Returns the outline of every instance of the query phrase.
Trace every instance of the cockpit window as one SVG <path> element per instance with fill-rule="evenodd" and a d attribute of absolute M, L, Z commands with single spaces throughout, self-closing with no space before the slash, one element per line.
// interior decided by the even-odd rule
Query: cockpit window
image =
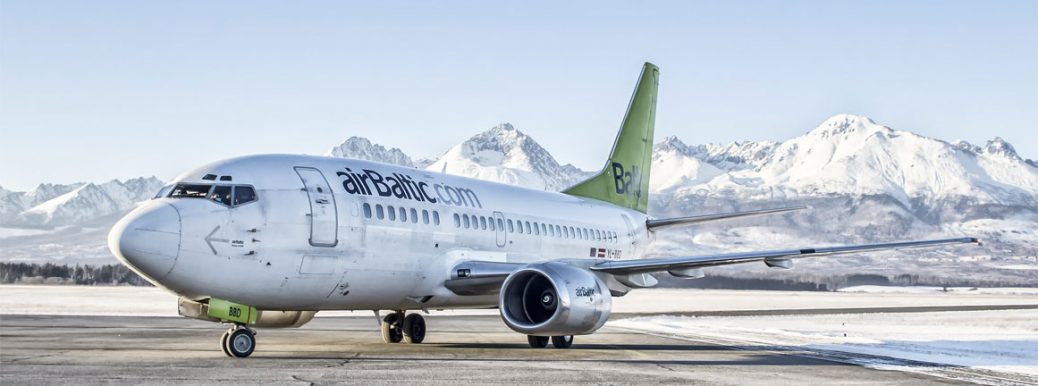
<path fill-rule="evenodd" d="M 257 200 L 257 197 L 255 191 L 252 187 L 246 186 L 235 186 L 234 191 L 234 197 L 233 204 L 236 206 L 248 203 Z"/>
<path fill-rule="evenodd" d="M 213 188 L 209 198 L 211 200 L 230 207 L 231 203 L 232 187 L 225 185 L 218 185 Z"/>
<path fill-rule="evenodd" d="M 169 194 L 173 187 L 173 185 L 166 185 L 161 188 L 153 198 L 154 199 L 166 197 Z"/>
<path fill-rule="evenodd" d="M 212 185 L 204 184 L 177 184 L 170 195 L 170 197 L 177 198 L 206 198 Z"/>

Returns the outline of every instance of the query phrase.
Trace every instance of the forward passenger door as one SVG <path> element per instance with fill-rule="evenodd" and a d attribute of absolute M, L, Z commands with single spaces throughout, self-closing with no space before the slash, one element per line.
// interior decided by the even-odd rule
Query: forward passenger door
<path fill-rule="evenodd" d="M 335 200 L 328 182 L 320 171 L 314 168 L 306 167 L 296 167 L 295 170 L 302 181 L 309 200 L 311 232 L 309 241 L 312 246 L 333 247 L 337 244 L 337 236 L 338 220 Z"/>

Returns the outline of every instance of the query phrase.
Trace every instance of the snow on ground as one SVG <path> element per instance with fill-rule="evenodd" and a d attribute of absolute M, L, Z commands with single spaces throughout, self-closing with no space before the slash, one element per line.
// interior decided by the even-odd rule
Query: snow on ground
<path fill-rule="evenodd" d="M 938 293 L 975 294 L 998 294 L 1021 295 L 1038 295 L 1038 288 L 1015 287 L 995 288 L 959 287 L 945 287 L 923 286 L 902 287 L 890 286 L 866 286 L 860 286 L 846 287 L 838 290 L 839 292 L 858 293 L 878 293 L 887 294 L 898 293 L 915 294 Z"/>
<path fill-rule="evenodd" d="M 987 370 L 1038 376 L 1038 310 L 999 310 L 995 311 L 976 311 L 885 314 L 881 313 L 858 314 L 713 317 L 656 316 L 611 321 L 610 326 L 695 338 L 713 338 L 729 342 L 797 349 L 832 351 L 879 356 Z"/>
<path fill-rule="evenodd" d="M 53 232 L 52 230 L 39 229 L 21 228 L 16 228 L 0 227 L 0 239 L 12 238 L 16 237 L 31 236 L 42 235 Z"/>
<path fill-rule="evenodd" d="M 668 313 L 706 311 L 721 311 L 871 308 L 882 307 L 905 307 L 1038 304 L 1038 290 L 1030 295 L 1013 292 L 996 292 L 1003 289 L 987 289 L 957 292 L 922 291 L 918 293 L 818 292 L 677 289 L 645 289 L 632 291 L 626 296 L 613 299 L 613 314 L 646 313 Z M 108 315 L 177 316 L 177 296 L 163 289 L 151 287 L 110 286 L 39 285 L 0 285 L 0 314 L 63 314 Z M 496 314 L 497 310 L 465 310 L 444 313 L 457 314 Z M 369 312 L 326 312 L 318 315 L 344 316 L 355 315 L 367 316 Z M 881 292 L 883 287 L 878 287 L 874 291 Z"/>

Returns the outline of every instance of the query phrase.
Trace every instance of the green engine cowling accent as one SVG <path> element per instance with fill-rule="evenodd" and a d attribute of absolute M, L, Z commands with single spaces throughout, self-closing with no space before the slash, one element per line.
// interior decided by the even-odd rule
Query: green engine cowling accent
<path fill-rule="evenodd" d="M 648 195 L 659 72 L 659 68 L 650 63 L 645 63 L 619 132 L 608 160 L 602 170 L 596 175 L 563 191 L 566 194 L 595 199 L 637 210 L 645 214 L 648 204 Z"/>
<path fill-rule="evenodd" d="M 258 310 L 254 307 L 244 305 L 221 299 L 211 298 L 208 304 L 207 315 L 211 317 L 223 320 L 245 324 L 255 324 L 258 317 Z"/>

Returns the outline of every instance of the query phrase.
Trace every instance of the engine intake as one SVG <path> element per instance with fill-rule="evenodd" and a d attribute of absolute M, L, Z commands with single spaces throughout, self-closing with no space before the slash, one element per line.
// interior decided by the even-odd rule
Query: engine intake
<path fill-rule="evenodd" d="M 503 283 L 500 295 L 500 313 L 506 325 L 515 331 L 525 334 L 542 336 L 575 335 L 589 334 L 602 327 L 608 319 L 611 309 L 611 294 L 605 283 L 589 270 L 558 262 L 549 262 L 529 265 L 510 274 Z"/>

